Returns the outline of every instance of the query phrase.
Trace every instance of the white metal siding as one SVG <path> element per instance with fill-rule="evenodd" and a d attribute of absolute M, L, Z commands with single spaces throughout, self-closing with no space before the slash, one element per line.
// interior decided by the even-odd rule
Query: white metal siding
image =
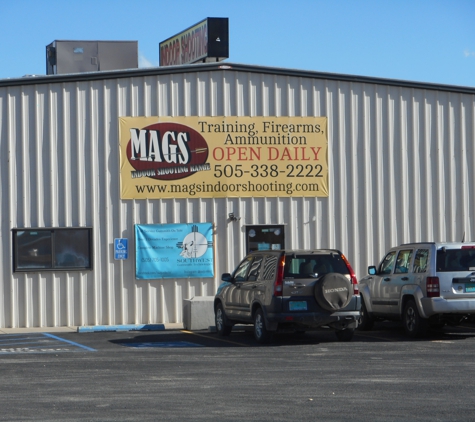
<path fill-rule="evenodd" d="M 81 325 L 182 322 L 182 299 L 214 294 L 219 283 L 220 274 L 232 270 L 245 253 L 244 224 L 285 224 L 286 247 L 311 248 L 328 247 L 341 249 L 348 257 L 359 277 L 365 274 L 367 265 L 377 263 L 388 247 L 408 241 L 445 241 L 475 238 L 475 95 L 377 84 L 225 70 L 217 71 L 136 77 L 91 81 L 0 87 L 0 165 L 1 229 L 0 327 L 72 326 Z M 330 197 L 326 198 L 267 198 L 120 200 L 119 191 L 118 116 L 156 116 L 155 115 L 248 116 L 328 116 Z M 215 226 L 215 279 L 135 280 L 134 224 L 212 222 Z M 94 270 L 83 272 L 12 273 L 11 229 L 22 227 L 66 227 L 91 226 L 94 234 Z M 119 236 L 130 239 L 129 260 L 114 261 L 113 240 Z M 229 223 L 227 216 L 231 212 L 242 219 Z"/>

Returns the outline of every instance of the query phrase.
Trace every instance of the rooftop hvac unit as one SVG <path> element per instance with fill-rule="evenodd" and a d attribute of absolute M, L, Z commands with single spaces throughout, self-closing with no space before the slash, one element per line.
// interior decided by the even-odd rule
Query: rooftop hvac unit
<path fill-rule="evenodd" d="M 138 41 L 65 41 L 57 40 L 46 46 L 46 71 L 47 75 L 101 71 L 138 68 Z"/>

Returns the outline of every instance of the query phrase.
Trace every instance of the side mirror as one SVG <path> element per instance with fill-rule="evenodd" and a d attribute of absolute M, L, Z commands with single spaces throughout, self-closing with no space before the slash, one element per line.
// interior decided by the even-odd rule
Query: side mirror
<path fill-rule="evenodd" d="M 232 282 L 233 280 L 232 275 L 228 273 L 224 273 L 223 275 L 222 273 L 221 280 L 224 282 Z"/>
<path fill-rule="evenodd" d="M 375 266 L 369 266 L 368 269 L 368 274 L 371 275 L 376 275 L 377 271 Z"/>

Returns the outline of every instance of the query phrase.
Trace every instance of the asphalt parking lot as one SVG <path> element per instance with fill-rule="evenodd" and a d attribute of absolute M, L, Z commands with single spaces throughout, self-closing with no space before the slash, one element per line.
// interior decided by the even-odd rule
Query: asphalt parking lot
<path fill-rule="evenodd" d="M 379 323 L 372 332 L 357 332 L 352 343 L 337 342 L 333 332 L 315 332 L 302 335 L 280 335 L 268 346 L 257 346 L 250 330 L 240 328 L 225 339 L 206 331 L 169 330 L 156 332 L 48 333 L 9 334 L 0 336 L 0 403 L 1 407 L 0 420 L 17 421 L 39 420 L 70 421 L 192 420 L 241 421 L 345 421 L 350 420 L 373 421 L 466 421 L 475 419 L 475 358 L 475 326 L 452 327 L 419 340 L 410 340 L 405 337 L 401 326 L 396 323 Z"/>

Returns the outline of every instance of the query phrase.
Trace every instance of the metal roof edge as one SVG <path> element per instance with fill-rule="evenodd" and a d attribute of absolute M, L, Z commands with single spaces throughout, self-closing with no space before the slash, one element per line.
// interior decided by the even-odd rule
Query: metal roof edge
<path fill-rule="evenodd" d="M 475 87 L 468 87 L 452 85 L 373 77 L 294 69 L 224 62 L 215 62 L 170 66 L 117 70 L 54 75 L 35 75 L 16 78 L 0 79 L 0 87 L 4 87 L 24 85 L 87 81 L 136 77 L 167 75 L 182 73 L 191 73 L 207 71 L 227 71 L 250 72 L 274 75 L 291 76 L 314 79 L 322 79 L 345 82 L 386 85 L 426 90 L 432 90 L 471 94 L 475 94 Z"/>

